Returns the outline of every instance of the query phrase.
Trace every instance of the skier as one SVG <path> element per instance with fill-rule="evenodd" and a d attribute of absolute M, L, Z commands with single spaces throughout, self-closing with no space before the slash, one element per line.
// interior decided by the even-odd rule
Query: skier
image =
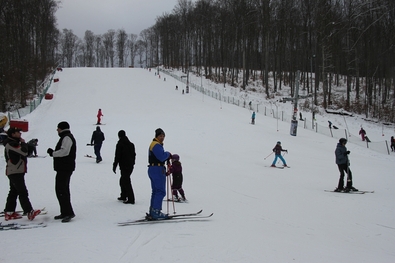
<path fill-rule="evenodd" d="M 104 116 L 102 113 L 101 109 L 99 109 L 97 115 L 97 125 L 100 125 L 101 123 L 101 117 Z"/>
<path fill-rule="evenodd" d="M 338 143 L 335 151 L 336 163 L 337 164 L 340 175 L 338 186 L 334 191 L 337 192 L 344 192 L 357 191 L 359 190 L 353 187 L 352 177 L 352 173 L 349 167 L 350 163 L 349 162 L 348 156 L 350 153 L 345 146 L 347 142 L 347 139 L 343 138 L 341 138 Z M 346 188 L 344 188 L 344 181 L 345 171 L 347 174 L 347 181 Z"/>
<path fill-rule="evenodd" d="M 30 140 L 27 144 L 28 144 L 28 157 L 37 157 L 37 150 L 36 148 L 38 144 L 38 139 L 34 139 Z"/>
<path fill-rule="evenodd" d="M 273 152 L 275 152 L 275 158 L 271 166 L 272 167 L 276 167 L 275 164 L 278 158 L 283 162 L 283 166 L 286 167 L 287 167 L 286 161 L 285 160 L 281 154 L 282 151 L 283 153 L 283 151 L 288 153 L 288 151 L 284 149 L 282 149 L 281 144 L 281 143 L 279 140 L 273 149 Z"/>
<path fill-rule="evenodd" d="M 256 117 L 255 110 L 252 114 L 251 120 L 251 124 L 255 124 L 255 115 Z"/>
<path fill-rule="evenodd" d="M 91 145 L 95 146 L 94 147 L 94 152 L 96 156 L 96 163 L 98 163 L 102 161 L 101 153 L 100 152 L 102 145 L 102 144 L 105 139 L 104 133 L 101 130 L 99 126 L 97 126 L 95 131 L 92 134 L 91 141 Z"/>
<path fill-rule="evenodd" d="M 163 149 L 163 142 L 165 138 L 165 133 L 161 128 L 155 129 L 155 137 L 151 143 L 149 147 L 148 163 L 148 174 L 151 181 L 151 185 L 152 191 L 149 211 L 149 215 L 147 219 L 153 220 L 164 219 L 168 219 L 168 214 L 161 213 L 163 199 L 166 195 L 166 176 L 165 161 L 171 159 L 171 154 Z"/>
<path fill-rule="evenodd" d="M 394 136 L 391 136 L 390 145 L 391 145 L 391 149 L 394 153 L 395 149 L 395 141 Z"/>
<path fill-rule="evenodd" d="M 178 154 L 173 154 L 172 156 L 171 163 L 171 167 L 169 173 L 170 174 L 172 174 L 172 184 L 171 188 L 172 190 L 173 200 L 177 202 L 181 202 L 181 201 L 185 202 L 186 200 L 184 191 L 182 187 L 183 180 L 182 167 L 181 163 L 179 160 L 180 158 Z M 179 198 L 178 193 L 179 192 L 181 196 L 181 198 Z"/>
<path fill-rule="evenodd" d="M 7 132 L 8 137 L 5 140 L 3 144 L 5 148 L 5 155 L 6 167 L 5 171 L 10 183 L 10 187 L 4 211 L 5 211 L 5 221 L 22 218 L 22 216 L 15 212 L 18 196 L 19 198 L 20 204 L 25 214 L 27 214 L 29 220 L 33 220 L 37 215 L 41 213 L 41 210 L 34 210 L 29 199 L 24 177 L 27 170 L 27 157 L 28 147 L 25 141 L 21 136 L 21 129 L 11 127 Z"/>
<path fill-rule="evenodd" d="M 119 141 L 117 142 L 114 160 L 113 167 L 113 172 L 116 173 L 116 168 L 119 163 L 121 174 L 119 182 L 121 191 L 120 197 L 118 199 L 119 201 L 123 201 L 124 204 L 135 204 L 135 198 L 134 193 L 131 182 L 131 175 L 133 171 L 135 163 L 135 156 L 136 158 L 135 148 L 134 144 L 128 139 L 124 130 L 119 130 L 118 135 Z"/>
<path fill-rule="evenodd" d="M 361 135 L 362 141 L 365 141 L 366 132 L 361 126 L 360 132 L 359 130 L 359 135 Z"/>

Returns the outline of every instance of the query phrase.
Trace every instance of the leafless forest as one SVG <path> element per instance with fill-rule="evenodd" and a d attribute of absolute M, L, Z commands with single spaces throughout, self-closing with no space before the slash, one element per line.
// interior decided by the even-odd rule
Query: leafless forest
<path fill-rule="evenodd" d="M 364 114 L 368 117 L 394 122 L 395 102 L 395 1 L 389 0 L 180 0 L 171 12 L 158 17 L 151 27 L 137 34 L 119 29 L 109 29 L 106 33 L 96 34 L 87 28 L 82 39 L 75 35 L 72 29 L 57 29 L 55 13 L 60 4 L 53 0 L 0 0 L 0 101 L 0 110 L 5 111 L 12 105 L 24 106 L 27 99 L 37 93 L 37 86 L 53 68 L 59 65 L 66 67 L 155 67 L 159 65 L 201 75 L 213 81 L 251 90 L 251 83 L 261 82 L 264 95 L 269 98 L 285 86 L 295 87 L 295 73 L 301 71 L 301 87 L 307 90 L 316 106 L 339 108 Z M 344 97 L 335 99 L 334 90 L 344 87 Z"/>

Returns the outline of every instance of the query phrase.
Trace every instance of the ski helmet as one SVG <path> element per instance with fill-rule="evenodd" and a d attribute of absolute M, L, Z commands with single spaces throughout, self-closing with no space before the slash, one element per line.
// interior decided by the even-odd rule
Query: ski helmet
<path fill-rule="evenodd" d="M 180 158 L 178 154 L 173 154 L 172 156 L 172 160 L 179 161 Z"/>
<path fill-rule="evenodd" d="M 347 143 L 347 139 L 343 138 L 342 137 L 339 141 L 340 144 L 344 144 Z"/>
<path fill-rule="evenodd" d="M 281 145 L 281 142 L 280 141 L 276 141 L 278 142 L 276 143 Z"/>

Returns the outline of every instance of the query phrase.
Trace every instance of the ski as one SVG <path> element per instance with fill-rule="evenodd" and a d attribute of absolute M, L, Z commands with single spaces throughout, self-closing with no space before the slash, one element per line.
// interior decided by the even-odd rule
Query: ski
<path fill-rule="evenodd" d="M 325 190 L 325 192 L 332 192 L 337 193 L 352 194 L 361 194 L 370 193 L 374 193 L 374 191 L 360 191 L 362 190 L 357 191 L 343 192 L 344 191 L 340 192 L 337 192 L 333 190 Z"/>
<path fill-rule="evenodd" d="M 43 215 L 47 214 L 47 210 L 45 210 L 45 207 L 41 209 L 38 209 L 42 212 L 38 215 Z M 23 214 L 23 211 L 19 210 L 21 211 L 14 211 L 17 213 L 21 215 L 22 216 L 27 216 L 27 214 Z M 4 217 L 5 216 L 5 212 L 3 211 L 0 212 L 0 217 Z"/>
<path fill-rule="evenodd" d="M 37 223 L 8 223 L 0 222 L 0 231 L 13 230 L 29 229 L 36 228 L 42 228 L 47 226 L 47 224 L 43 222 Z"/>
<path fill-rule="evenodd" d="M 196 215 L 192 216 L 174 217 L 169 217 L 168 219 L 156 220 L 150 220 L 144 219 L 127 222 L 119 223 L 118 222 L 118 226 L 138 225 L 143 224 L 148 224 L 165 223 L 178 222 L 195 221 L 199 221 L 207 219 L 213 216 L 213 213 L 212 213 L 208 215 Z"/>
<path fill-rule="evenodd" d="M 274 166 L 266 166 L 264 167 L 273 168 L 281 169 L 288 168 L 292 168 L 289 166 L 285 166 L 287 167 L 282 166 L 278 166 L 272 167 Z"/>
<path fill-rule="evenodd" d="M 142 223 L 147 222 L 156 222 L 172 220 L 182 218 L 204 218 L 211 217 L 212 215 L 212 214 L 208 216 L 200 216 L 200 215 L 202 212 L 202 210 L 198 211 L 199 212 L 194 213 L 170 215 L 169 214 L 168 219 L 156 220 L 149 220 L 145 218 L 136 220 L 132 220 L 123 222 L 119 222 L 118 225 L 120 226 L 134 224 Z"/>
<path fill-rule="evenodd" d="M 28 156 L 28 158 L 45 158 L 48 156 L 40 156 L 36 155 L 38 156 Z"/>
<path fill-rule="evenodd" d="M 170 199 L 165 199 L 162 201 L 167 202 L 173 202 L 173 201 L 177 203 L 188 203 L 188 200 L 182 201 L 184 200 L 178 200 L 178 201 Z"/>

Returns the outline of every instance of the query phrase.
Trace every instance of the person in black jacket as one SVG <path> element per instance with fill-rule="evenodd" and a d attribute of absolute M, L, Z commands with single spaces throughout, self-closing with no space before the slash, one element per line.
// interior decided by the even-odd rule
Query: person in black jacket
<path fill-rule="evenodd" d="M 333 191 L 338 192 L 343 192 L 358 191 L 358 189 L 354 188 L 353 185 L 352 177 L 352 173 L 349 167 L 350 163 L 349 162 L 348 156 L 350 153 L 345 146 L 347 142 L 347 139 L 343 138 L 341 138 L 338 143 L 335 152 L 336 161 L 335 161 L 338 167 L 340 174 L 339 182 L 338 183 L 338 187 Z M 346 188 L 344 188 L 344 177 L 346 172 L 347 174 L 347 181 Z"/>
<path fill-rule="evenodd" d="M 53 159 L 53 165 L 56 172 L 55 185 L 55 190 L 56 194 L 60 207 L 60 212 L 61 214 L 54 217 L 55 221 L 61 219 L 63 223 L 68 222 L 75 217 L 71 202 L 70 185 L 71 176 L 76 166 L 76 141 L 70 130 L 70 126 L 68 122 L 63 121 L 58 124 L 57 129 L 58 134 L 60 138 L 54 150 L 52 148 L 48 148 L 47 152 Z"/>
<path fill-rule="evenodd" d="M 113 172 L 116 173 L 116 169 L 119 164 L 121 174 L 119 182 L 121 191 L 120 197 L 118 197 L 118 200 L 123 201 L 124 204 L 135 204 L 135 198 L 131 182 L 131 175 L 133 171 L 134 167 L 136 154 L 135 151 L 135 147 L 133 143 L 129 141 L 124 130 L 119 130 L 118 135 L 119 141 L 117 142 L 113 166 Z"/>
<path fill-rule="evenodd" d="M 94 147 L 94 152 L 96 156 L 96 163 L 98 163 L 102 161 L 101 153 L 100 152 L 102 145 L 102 144 L 105 139 L 104 133 L 101 130 L 99 126 L 97 126 L 95 131 L 93 133 L 91 139 L 91 145 L 95 146 Z"/>

